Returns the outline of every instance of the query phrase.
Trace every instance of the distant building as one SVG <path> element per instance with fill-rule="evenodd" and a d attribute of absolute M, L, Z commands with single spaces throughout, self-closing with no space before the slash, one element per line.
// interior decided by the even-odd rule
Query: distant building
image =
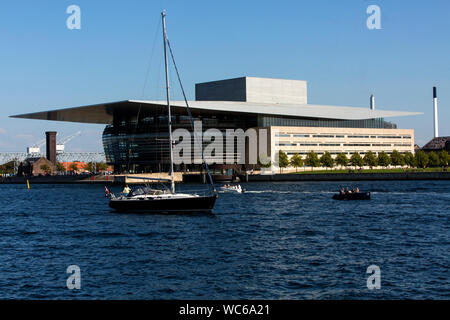
<path fill-rule="evenodd" d="M 60 162 L 64 167 L 66 170 L 66 172 L 68 172 L 72 171 L 72 165 L 75 164 L 76 164 L 77 168 L 76 173 L 79 173 L 88 172 L 87 168 L 88 162 L 78 161 L 72 161 L 70 162 Z M 108 166 L 105 170 L 99 170 L 101 169 L 97 167 L 97 168 L 94 167 L 95 170 L 96 168 L 96 172 L 103 172 L 103 171 L 107 172 L 111 172 L 113 171 L 113 167 L 112 166 Z"/>
<path fill-rule="evenodd" d="M 445 151 L 450 152 L 450 137 L 438 137 L 434 138 L 422 147 L 422 150 L 428 153 L 430 152 L 434 152 L 438 153 L 442 151 L 443 150 L 447 150 Z"/>
<path fill-rule="evenodd" d="M 73 161 L 71 162 L 61 162 L 62 166 L 63 165 L 67 172 L 73 171 L 72 170 L 72 168 L 75 164 L 77 168 L 78 169 L 74 172 L 77 173 L 85 172 L 85 166 L 88 164 L 85 162 L 77 161 Z"/>
<path fill-rule="evenodd" d="M 56 174 L 56 168 L 54 164 L 50 161 L 43 157 L 38 158 L 28 158 L 19 164 L 18 169 L 18 176 L 34 176 L 50 174 Z M 48 173 L 41 168 L 45 165 L 48 166 L 49 170 Z"/>
<path fill-rule="evenodd" d="M 363 155 L 369 151 L 376 153 L 383 151 L 387 153 L 397 150 L 402 153 L 414 151 L 414 129 L 397 129 L 396 125 L 383 119 L 393 117 L 414 115 L 419 113 L 382 110 L 373 106 L 363 108 L 307 104 L 307 81 L 245 77 L 239 78 L 201 83 L 195 86 L 196 100 L 189 102 L 194 120 L 201 120 L 203 132 L 211 128 L 218 129 L 225 136 L 227 129 L 235 129 L 263 128 L 268 129 L 268 157 L 274 160 L 279 150 L 284 150 L 290 156 L 296 153 L 303 155 L 312 150 L 320 155 L 328 151 L 334 156 L 343 151 L 349 158 L 355 151 Z M 106 124 L 103 134 L 103 144 L 108 164 L 114 165 L 115 172 L 159 172 L 168 171 L 169 163 L 168 121 L 166 101 L 126 100 L 93 105 L 11 116 L 19 118 Z M 184 101 L 171 101 L 172 119 L 172 129 L 185 128 L 192 132 L 190 119 Z M 236 146 L 235 150 L 224 152 L 223 158 L 234 158 L 236 164 L 241 163 Z M 175 170 L 198 170 L 198 164 L 176 165 Z"/>

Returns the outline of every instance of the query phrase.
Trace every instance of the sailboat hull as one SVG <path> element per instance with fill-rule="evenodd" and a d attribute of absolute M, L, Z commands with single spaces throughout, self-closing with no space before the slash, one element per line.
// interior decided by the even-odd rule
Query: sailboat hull
<path fill-rule="evenodd" d="M 110 199 L 109 204 L 110 207 L 119 212 L 154 213 L 186 213 L 207 212 L 211 212 L 214 207 L 215 202 L 217 198 L 217 195 L 212 195 L 210 196 L 201 196 L 185 198 L 151 199 L 153 198 L 136 200 L 118 199 Z"/>

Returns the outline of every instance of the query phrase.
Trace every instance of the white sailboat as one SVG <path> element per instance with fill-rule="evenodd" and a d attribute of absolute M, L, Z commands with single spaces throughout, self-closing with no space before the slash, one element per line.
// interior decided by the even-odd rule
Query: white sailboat
<path fill-rule="evenodd" d="M 159 179 L 141 178 L 133 177 L 133 179 L 143 179 L 147 182 L 154 180 L 164 183 L 170 183 L 170 187 L 162 190 L 158 189 L 153 189 L 148 186 L 138 188 L 127 195 L 116 196 L 110 192 L 109 206 L 117 211 L 132 212 L 157 213 L 186 212 L 209 212 L 213 209 L 218 195 L 216 191 L 206 162 L 202 150 L 202 157 L 205 164 L 211 186 L 213 191 L 208 194 L 203 194 L 177 193 L 175 190 L 173 160 L 173 148 L 170 97 L 168 71 L 168 63 L 167 46 L 170 45 L 167 38 L 165 23 L 165 12 L 162 12 L 163 37 L 164 45 L 165 68 L 166 90 L 168 117 L 169 145 L 170 155 L 170 179 Z M 193 125 L 193 120 L 187 100 L 182 86 L 180 81 L 186 104 L 189 115 Z"/>

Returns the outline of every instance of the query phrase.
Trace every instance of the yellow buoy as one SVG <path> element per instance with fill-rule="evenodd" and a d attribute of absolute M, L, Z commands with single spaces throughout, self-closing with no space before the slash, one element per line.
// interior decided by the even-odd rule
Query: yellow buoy
<path fill-rule="evenodd" d="M 30 189 L 29 180 L 27 178 L 27 188 Z"/>

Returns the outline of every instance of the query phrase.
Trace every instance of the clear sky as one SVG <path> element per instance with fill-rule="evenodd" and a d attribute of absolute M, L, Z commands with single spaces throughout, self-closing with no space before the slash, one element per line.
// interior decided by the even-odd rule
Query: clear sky
<path fill-rule="evenodd" d="M 432 87 L 438 86 L 440 136 L 450 136 L 450 40 L 450 1 L 365 0 L 266 1 L 164 0 L 146 1 L 132 0 L 124 1 L 80 0 L 28 1 L 2 1 L 0 16 L 0 151 L 25 151 L 26 146 L 43 138 L 45 130 L 56 130 L 62 138 L 81 129 L 82 134 L 67 144 L 67 151 L 102 151 L 101 134 L 104 126 L 33 120 L 11 119 L 8 115 L 127 99 L 163 99 L 162 45 L 160 19 L 160 10 L 167 9 L 167 29 L 189 98 L 194 100 L 194 83 L 243 76 L 254 76 L 308 80 L 308 103 L 368 107 L 370 94 L 375 93 L 377 109 L 424 112 L 424 115 L 389 119 L 398 124 L 399 128 L 413 128 L 416 132 L 416 143 L 423 145 L 433 136 Z M 68 30 L 66 8 L 73 3 L 81 8 L 81 30 Z M 369 30 L 366 25 L 367 7 L 373 4 L 381 8 L 381 30 Z M 174 91 L 174 99 L 180 99 L 180 91 Z"/>

